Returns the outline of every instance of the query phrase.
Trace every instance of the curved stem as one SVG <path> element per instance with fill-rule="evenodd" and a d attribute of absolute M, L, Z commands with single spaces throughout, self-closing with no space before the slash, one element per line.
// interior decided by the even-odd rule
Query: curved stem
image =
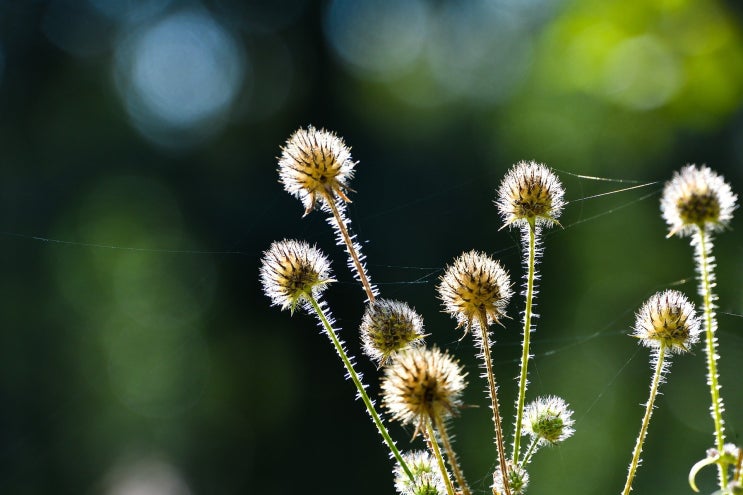
<path fill-rule="evenodd" d="M 444 423 L 440 417 L 436 416 L 434 419 L 436 429 L 438 432 L 445 450 L 455 478 L 463 495 L 471 495 L 470 489 L 465 479 L 462 471 L 459 465 L 456 454 L 453 449 Z"/>
<path fill-rule="evenodd" d="M 392 453 L 411 481 L 415 481 L 413 475 L 393 441 L 376 410 L 350 360 L 323 310 L 314 297 L 308 294 L 308 299 L 317 316 L 320 320 L 334 346 L 345 366 L 347 371 L 379 432 Z"/>
<path fill-rule="evenodd" d="M 724 432 L 724 424 L 722 416 L 723 405 L 720 390 L 717 367 L 717 341 L 714 334 L 716 325 L 713 302 L 712 285 L 713 276 L 710 265 L 709 252 L 711 248 L 705 235 L 704 227 L 698 227 L 697 231 L 698 239 L 698 270 L 700 275 L 701 291 L 703 297 L 706 340 L 706 349 L 708 370 L 708 381 L 710 388 L 712 417 L 714 422 L 716 447 L 719 452 L 723 451 L 725 441 Z M 722 466 L 718 465 L 720 488 L 724 490 L 727 486 L 727 475 Z"/>
<path fill-rule="evenodd" d="M 445 463 L 436 439 L 431 419 L 427 417 L 426 421 L 426 434 L 429 446 L 437 461 L 441 475 L 446 485 L 448 495 L 456 495 L 450 478 L 446 469 Z"/>
<path fill-rule="evenodd" d="M 347 251 L 355 268 L 364 290 L 370 303 L 375 302 L 375 295 L 355 247 L 347 228 L 345 224 L 345 220 L 340 213 L 335 201 L 335 196 L 331 193 L 325 193 L 326 202 L 329 206 L 338 226 L 342 238 L 346 246 Z"/>
<path fill-rule="evenodd" d="M 502 425 L 497 394 L 497 388 L 494 374 L 492 366 L 492 360 L 490 352 L 490 346 L 487 328 L 487 319 L 482 312 L 478 314 L 481 333 L 483 357 L 486 367 L 486 372 L 489 388 L 489 393 L 491 400 L 491 406 L 493 413 L 493 418 L 496 437 L 497 450 L 499 458 L 500 467 L 503 480 L 508 480 L 508 469 L 505 455 Z M 506 495 L 511 495 L 509 483 L 504 483 Z"/>
<path fill-rule="evenodd" d="M 621 495 L 627 495 L 631 492 L 631 487 L 638 465 L 642 448 L 647 432 L 648 427 L 652 413 L 654 401 L 656 396 L 663 371 L 663 365 L 666 348 L 662 346 L 658 351 L 658 355 L 656 361 L 655 371 L 650 390 L 650 393 L 640 431 L 634 448 L 632 460 L 629 467 L 627 479 Z"/>
<path fill-rule="evenodd" d="M 514 436 L 512 460 L 513 458 L 516 463 L 519 456 L 520 443 L 523 420 L 523 413 L 525 402 L 525 394 L 527 386 L 527 379 L 532 312 L 532 308 L 534 293 L 535 269 L 536 247 L 536 236 L 534 220 L 530 220 L 529 227 L 529 235 L 527 269 L 527 277 L 526 300 L 524 318 L 523 347 L 519 380 L 519 393 L 516 408 L 516 420 Z"/>

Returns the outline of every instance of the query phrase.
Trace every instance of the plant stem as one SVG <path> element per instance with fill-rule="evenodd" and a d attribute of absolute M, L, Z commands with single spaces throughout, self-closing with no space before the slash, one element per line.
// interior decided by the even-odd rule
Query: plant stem
<path fill-rule="evenodd" d="M 631 486 L 636 472 L 651 416 L 654 402 L 658 389 L 663 371 L 663 363 L 666 350 L 665 346 L 661 346 L 658 352 L 653 380 L 650 389 L 650 393 L 640 431 L 634 448 L 632 460 L 629 467 L 627 479 L 623 490 L 622 495 L 628 495 L 631 490 Z"/>
<path fill-rule="evenodd" d="M 317 316 L 320 320 L 334 346 L 345 366 L 348 373 L 356 387 L 359 394 L 375 424 L 379 432 L 392 453 L 411 481 L 415 481 L 413 475 L 393 441 L 376 410 L 350 360 L 322 308 L 315 298 L 308 294 L 307 297 Z"/>
<path fill-rule="evenodd" d="M 497 388 L 494 374 L 492 366 L 492 360 L 490 352 L 490 346 L 488 332 L 487 319 L 481 311 L 478 315 L 481 333 L 483 357 L 486 367 L 486 372 L 489 388 L 489 393 L 491 400 L 491 405 L 496 436 L 496 443 L 502 477 L 505 481 L 504 486 L 506 491 L 506 495 L 511 495 L 508 481 L 508 469 L 505 455 L 502 425 L 497 394 Z"/>
<path fill-rule="evenodd" d="M 450 478 L 446 469 L 445 463 L 436 439 L 431 418 L 426 418 L 426 434 L 429 446 L 429 447 L 437 460 L 441 475 L 446 485 L 448 495 L 456 495 Z"/>
<path fill-rule="evenodd" d="M 527 450 L 521 463 L 517 464 L 522 468 L 526 466 L 530 461 L 531 457 L 536 450 L 536 448 L 539 443 L 539 438 L 535 437 L 530 444 Z"/>
<path fill-rule="evenodd" d="M 523 413 L 525 402 L 525 394 L 527 386 L 527 372 L 529 357 L 530 333 L 531 329 L 532 307 L 534 294 L 536 243 L 535 221 L 531 219 L 528 226 L 529 232 L 527 271 L 527 278 L 526 299 L 524 317 L 523 348 L 519 380 L 519 393 L 516 408 L 516 418 L 513 447 L 512 459 L 516 462 L 518 461 L 523 418 Z"/>
<path fill-rule="evenodd" d="M 696 231 L 697 239 L 697 258 L 701 284 L 700 291 L 703 297 L 706 340 L 706 348 L 708 371 L 708 383 L 710 387 L 711 399 L 711 409 L 715 430 L 716 447 L 719 452 L 723 451 L 725 441 L 724 432 L 724 424 L 722 416 L 723 402 L 720 393 L 720 387 L 717 368 L 717 340 L 715 336 L 716 322 L 714 311 L 714 297 L 712 291 L 714 276 L 710 262 L 711 241 L 706 238 L 704 227 L 700 225 Z M 718 471 L 720 487 L 723 491 L 727 486 L 727 475 L 722 466 L 718 464 Z"/>
<path fill-rule="evenodd" d="M 340 233 L 357 274 L 370 303 L 375 302 L 375 295 L 355 247 L 347 228 L 345 224 L 345 220 L 341 214 L 336 204 L 335 195 L 331 192 L 326 192 L 325 195 L 326 202 L 329 206 L 334 217 Z"/>
<path fill-rule="evenodd" d="M 436 416 L 434 419 L 436 429 L 438 432 L 445 450 L 455 478 L 463 495 L 470 495 L 471 493 L 460 466 L 459 465 L 456 454 L 453 449 L 444 423 L 440 417 Z"/>

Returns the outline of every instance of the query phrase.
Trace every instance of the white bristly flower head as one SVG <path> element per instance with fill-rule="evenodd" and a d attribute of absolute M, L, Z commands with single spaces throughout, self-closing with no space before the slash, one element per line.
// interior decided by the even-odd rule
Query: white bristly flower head
<path fill-rule="evenodd" d="M 465 374 L 462 368 L 454 358 L 436 348 L 416 347 L 398 353 L 390 365 L 386 367 L 381 387 L 384 405 L 394 419 L 416 427 L 416 434 L 423 430 L 426 420 L 445 419 L 458 411 L 461 406 L 461 396 L 466 385 Z"/>
<path fill-rule="evenodd" d="M 362 319 L 360 330 L 364 353 L 374 361 L 381 366 L 395 353 L 412 346 L 420 345 L 424 337 L 423 330 L 423 318 L 404 302 L 383 299 L 379 299 L 369 304 Z"/>
<path fill-rule="evenodd" d="M 444 306 L 444 310 L 457 320 L 459 327 L 465 327 L 465 331 L 469 330 L 473 323 L 480 327 L 479 318 L 483 317 L 487 324 L 498 323 L 505 314 L 505 310 L 512 295 L 511 284 L 509 274 L 498 261 L 483 253 L 475 251 L 469 251 L 456 258 L 451 266 L 447 267 L 438 287 L 438 295 Z"/>
<path fill-rule="evenodd" d="M 310 297 L 317 299 L 332 280 L 329 261 L 320 250 L 303 241 L 291 240 L 275 241 L 264 254 L 261 264 L 260 277 L 264 292 L 271 300 L 273 305 L 280 306 L 282 310 L 289 309 L 293 312 L 297 305 L 308 302 Z"/>
<path fill-rule="evenodd" d="M 282 149 L 282 154 L 279 160 L 279 176 L 285 190 L 302 201 L 306 214 L 313 210 L 318 199 L 323 204 L 336 196 L 346 202 L 350 202 L 345 192 L 350 189 L 348 184 L 352 177 L 356 163 L 351 158 L 350 149 L 340 137 L 329 131 L 309 126 L 306 130 L 301 128 L 290 137 Z"/>
<path fill-rule="evenodd" d="M 525 407 L 524 416 L 524 433 L 528 434 L 532 439 L 537 439 L 542 445 L 555 445 L 570 437 L 574 433 L 572 416 L 573 412 L 562 398 L 555 396 L 539 397 Z"/>
<path fill-rule="evenodd" d="M 413 476 L 412 482 L 399 464 L 396 465 L 394 471 L 396 491 L 401 495 L 444 495 L 447 493 L 445 484 L 435 458 L 428 451 L 414 451 L 401 454 Z"/>
<path fill-rule="evenodd" d="M 682 168 L 680 172 L 675 172 L 671 180 L 666 183 L 661 200 L 661 214 L 670 228 L 668 237 L 675 235 L 682 237 L 691 235 L 698 228 L 714 232 L 725 229 L 733 216 L 733 212 L 736 207 L 737 196 L 733 193 L 729 184 L 725 182 L 724 178 L 705 166 L 698 167 L 692 164 Z"/>
<path fill-rule="evenodd" d="M 665 349 L 671 353 L 684 353 L 689 351 L 690 347 L 698 341 L 701 330 L 701 323 L 695 312 L 694 304 L 687 299 L 685 295 L 678 291 L 672 290 L 655 293 L 640 309 L 636 315 L 636 320 L 632 335 L 640 340 L 644 346 L 654 349 Z"/>
<path fill-rule="evenodd" d="M 565 204 L 564 197 L 565 192 L 562 184 L 558 177 L 545 165 L 532 161 L 521 161 L 510 169 L 502 181 L 497 193 L 496 204 L 503 219 L 504 226 L 542 225 L 549 227 L 556 223 L 559 225 L 558 219 Z"/>
<path fill-rule="evenodd" d="M 508 473 L 510 493 L 513 495 L 523 495 L 526 491 L 529 481 L 529 475 L 525 468 L 516 465 L 509 461 L 508 464 Z M 497 468 L 494 473 L 494 477 L 493 490 L 495 494 L 504 495 L 506 491 L 501 468 Z"/>

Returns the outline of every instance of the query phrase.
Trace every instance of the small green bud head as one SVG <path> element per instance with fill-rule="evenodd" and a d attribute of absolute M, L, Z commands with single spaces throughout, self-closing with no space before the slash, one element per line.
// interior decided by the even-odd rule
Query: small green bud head
<path fill-rule="evenodd" d="M 427 451 L 414 451 L 402 454 L 402 456 L 413 475 L 412 482 L 399 464 L 395 466 L 394 474 L 395 476 L 395 485 L 397 492 L 401 495 L 446 495 L 446 487 L 435 459 Z"/>
<path fill-rule="evenodd" d="M 573 412 L 562 398 L 554 396 L 546 396 L 537 399 L 526 406 L 524 413 L 524 432 L 544 445 L 555 445 L 570 437 L 574 433 L 572 416 Z"/>
<path fill-rule="evenodd" d="M 509 461 L 508 464 L 508 473 L 510 493 L 513 495 L 523 495 L 526 491 L 529 481 L 529 476 L 527 471 L 522 467 L 520 467 Z M 498 467 L 494 473 L 493 493 L 498 495 L 502 495 L 506 493 L 505 485 L 503 481 L 502 470 Z"/>
<path fill-rule="evenodd" d="M 532 161 L 521 161 L 512 167 L 501 182 L 495 202 L 504 221 L 504 227 L 510 225 L 522 226 L 535 224 L 549 227 L 556 223 L 564 206 L 564 188 L 558 177 L 545 165 Z"/>
<path fill-rule="evenodd" d="M 264 292 L 271 300 L 273 305 L 280 306 L 282 310 L 289 309 L 293 312 L 297 305 L 309 301 L 310 297 L 317 299 L 328 284 L 332 282 L 329 261 L 320 250 L 303 241 L 291 240 L 281 240 L 273 243 L 264 254 L 260 270 L 260 277 Z"/>
<path fill-rule="evenodd" d="M 511 284 L 509 274 L 498 261 L 483 253 L 475 251 L 469 251 L 456 258 L 451 266 L 447 267 L 438 287 L 438 295 L 443 304 L 444 310 L 458 321 L 458 327 L 464 326 L 466 331 L 472 326 L 473 322 L 479 326 L 480 318 L 484 317 L 487 324 L 498 323 L 505 314 L 505 310 L 512 295 Z"/>
<path fill-rule="evenodd" d="M 360 328 L 364 353 L 380 365 L 384 365 L 391 355 L 412 345 L 417 345 L 421 343 L 423 338 L 423 318 L 404 302 L 383 299 L 379 299 L 369 304 L 363 317 Z"/>
<path fill-rule="evenodd" d="M 356 163 L 351 158 L 350 149 L 341 138 L 331 132 L 308 126 L 307 130 L 299 128 L 286 142 L 279 160 L 279 176 L 285 190 L 302 201 L 306 214 L 313 210 L 318 199 L 324 202 L 337 195 L 346 202 L 350 202 L 344 191 L 349 190 L 348 183 L 352 177 Z"/>
<path fill-rule="evenodd" d="M 466 385 L 465 374 L 457 361 L 446 353 L 437 348 L 415 347 L 398 353 L 390 365 L 386 367 L 381 387 L 384 405 L 393 418 L 407 424 L 416 426 L 416 434 L 421 431 L 427 419 L 444 419 L 457 412 L 461 406 L 461 396 Z"/>
<path fill-rule="evenodd" d="M 689 351 L 690 347 L 698 341 L 701 330 L 701 323 L 695 312 L 694 304 L 689 301 L 683 293 L 673 290 L 667 290 L 654 294 L 640 309 L 636 315 L 636 320 L 632 336 L 640 339 L 642 344 L 652 349 L 664 349 L 672 353 L 684 353 Z"/>
<path fill-rule="evenodd" d="M 661 213 L 670 229 L 668 238 L 676 234 L 682 237 L 690 235 L 698 228 L 707 229 L 711 231 L 723 230 L 729 223 L 736 205 L 737 197 L 723 178 L 706 166 L 687 165 L 679 172 L 675 172 L 671 180 L 666 183 L 661 200 Z"/>

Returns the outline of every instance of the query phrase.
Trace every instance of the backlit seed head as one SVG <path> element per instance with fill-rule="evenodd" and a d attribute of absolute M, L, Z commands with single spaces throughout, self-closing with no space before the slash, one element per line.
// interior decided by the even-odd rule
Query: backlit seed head
<path fill-rule="evenodd" d="M 574 422 L 572 418 L 573 411 L 569 409 L 564 400 L 555 396 L 546 396 L 537 399 L 526 406 L 524 412 L 524 432 L 542 444 L 554 445 L 563 441 L 571 436 L 574 432 L 573 426 Z"/>
<path fill-rule="evenodd" d="M 427 419 L 444 419 L 457 412 L 461 405 L 461 396 L 466 384 L 463 369 L 452 357 L 436 348 L 415 347 L 398 353 L 390 365 L 386 367 L 381 387 L 384 405 L 393 418 L 407 424 L 416 426 L 415 434 L 423 430 Z"/>
<path fill-rule="evenodd" d="M 513 495 L 521 495 L 525 493 L 529 482 L 529 476 L 527 471 L 522 467 L 520 467 L 509 461 L 508 462 L 508 473 L 510 493 Z M 493 493 L 501 495 L 506 494 L 505 485 L 503 481 L 502 471 L 499 466 L 494 473 Z"/>
<path fill-rule="evenodd" d="M 438 295 L 444 306 L 444 310 L 458 321 L 458 327 L 464 326 L 467 332 L 474 322 L 479 328 L 479 319 L 483 315 L 488 325 L 498 323 L 505 314 L 505 310 L 512 295 L 511 284 L 509 274 L 498 261 L 483 253 L 475 251 L 469 251 L 456 258 L 451 266 L 447 267 L 438 287 Z"/>
<path fill-rule="evenodd" d="M 673 290 L 667 290 L 655 294 L 643 305 L 636 315 L 636 320 L 632 336 L 640 339 L 643 345 L 651 348 L 667 350 L 672 353 L 681 353 L 688 352 L 691 346 L 698 341 L 701 330 L 700 321 L 695 312 L 694 304 L 689 301 L 683 293 Z"/>
<path fill-rule="evenodd" d="M 661 213 L 670 229 L 668 238 L 676 234 L 682 237 L 690 235 L 699 227 L 711 231 L 723 230 L 729 223 L 736 205 L 737 197 L 723 178 L 706 166 L 687 165 L 679 172 L 675 172 L 671 180 L 666 183 L 661 200 Z"/>
<path fill-rule="evenodd" d="M 413 482 L 399 464 L 395 466 L 394 472 L 395 478 L 395 487 L 400 495 L 446 495 L 446 487 L 435 459 L 426 451 L 415 451 L 402 454 L 402 456 L 413 475 Z"/>
<path fill-rule="evenodd" d="M 522 161 L 512 167 L 501 182 L 495 202 L 504 221 L 504 227 L 510 225 L 522 226 L 535 224 L 549 227 L 556 223 L 564 206 L 564 187 L 556 175 L 545 165 L 532 161 Z"/>
<path fill-rule="evenodd" d="M 337 196 L 350 203 L 345 191 L 350 190 L 348 183 L 352 177 L 356 163 L 351 159 L 350 148 L 346 146 L 342 138 L 331 132 L 309 126 L 306 130 L 300 128 L 286 142 L 279 160 L 279 170 L 280 181 L 288 192 L 301 200 L 305 208 L 305 215 L 313 210 L 318 199 L 323 203 Z"/>
<path fill-rule="evenodd" d="M 388 358 L 394 353 L 414 345 L 422 344 L 423 334 L 423 318 L 405 303 L 397 301 L 379 299 L 368 305 L 362 320 L 360 328 L 364 353 L 380 365 L 384 365 Z"/>
<path fill-rule="evenodd" d="M 264 252 L 260 270 L 260 277 L 264 292 L 271 300 L 273 305 L 280 306 L 282 310 L 289 309 L 293 312 L 297 305 L 308 301 L 310 297 L 317 299 L 328 283 L 332 282 L 329 262 L 320 250 L 303 241 L 291 240 L 283 240 L 272 243 L 268 250 Z"/>

